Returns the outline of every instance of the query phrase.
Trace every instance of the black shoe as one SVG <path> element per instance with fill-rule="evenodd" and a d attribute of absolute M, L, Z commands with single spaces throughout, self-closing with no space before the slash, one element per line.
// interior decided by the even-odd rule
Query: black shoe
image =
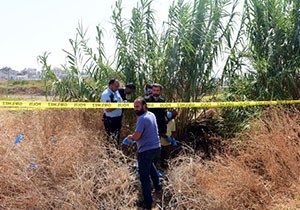
<path fill-rule="evenodd" d="M 145 210 L 151 210 L 152 208 L 153 207 L 145 204 L 144 203 L 143 201 L 137 201 L 137 207 L 142 209 Z"/>
<path fill-rule="evenodd" d="M 157 193 L 162 192 L 162 185 L 160 184 L 159 186 L 155 188 L 155 192 L 159 192 Z"/>

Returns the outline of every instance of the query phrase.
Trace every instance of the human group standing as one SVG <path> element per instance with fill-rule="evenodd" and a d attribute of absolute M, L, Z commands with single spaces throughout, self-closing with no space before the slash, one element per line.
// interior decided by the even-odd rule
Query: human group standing
<path fill-rule="evenodd" d="M 177 114 L 176 110 L 168 111 L 164 108 L 148 108 L 146 103 L 163 103 L 166 101 L 162 96 L 163 87 L 159 84 L 155 83 L 146 85 L 144 97 L 139 96 L 134 101 L 134 110 L 137 117 L 136 126 L 134 132 L 126 137 L 122 143 L 131 144 L 137 143 L 137 157 L 139 177 L 141 184 L 143 199 L 139 200 L 137 204 L 140 207 L 144 209 L 151 209 L 153 201 L 151 191 L 151 180 L 155 191 L 159 192 L 162 190 L 162 186 L 160 182 L 157 167 L 158 166 L 164 169 L 168 168 L 167 160 L 170 154 L 170 145 L 174 145 L 176 128 L 174 120 Z M 117 148 L 120 142 L 120 133 L 122 125 L 122 109 L 114 109 L 106 108 L 104 111 L 103 120 L 106 131 L 108 142 L 113 142 Z M 130 83 L 126 85 L 125 89 L 120 89 L 120 82 L 116 79 L 109 80 L 108 88 L 102 93 L 101 102 L 128 102 L 126 95 L 134 93 L 136 88 L 134 84 Z"/>

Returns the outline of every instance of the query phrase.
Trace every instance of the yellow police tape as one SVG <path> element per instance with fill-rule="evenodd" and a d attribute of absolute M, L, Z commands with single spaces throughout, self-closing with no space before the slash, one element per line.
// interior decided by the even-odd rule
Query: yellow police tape
<path fill-rule="evenodd" d="M 108 103 L 92 102 L 47 102 L 25 101 L 8 101 L 0 100 L 0 110 L 7 109 L 11 109 L 15 108 L 17 109 L 24 108 L 25 110 L 30 108 L 31 109 L 89 109 L 110 108 L 122 108 L 127 109 L 133 108 L 133 103 L 114 103 L 106 102 Z M 280 101 L 249 101 L 227 102 L 183 102 L 167 103 L 169 102 L 163 103 L 147 103 L 149 108 L 203 108 L 212 107 L 210 108 L 219 107 L 226 107 L 249 106 L 273 105 L 294 104 L 300 103 L 300 100 L 282 100 Z"/>
<path fill-rule="evenodd" d="M 0 107 L 0 111 L 4 111 L 2 110 L 7 111 L 11 110 L 14 111 L 20 111 L 35 110 L 45 110 L 48 108 L 44 108 L 28 107 Z"/>

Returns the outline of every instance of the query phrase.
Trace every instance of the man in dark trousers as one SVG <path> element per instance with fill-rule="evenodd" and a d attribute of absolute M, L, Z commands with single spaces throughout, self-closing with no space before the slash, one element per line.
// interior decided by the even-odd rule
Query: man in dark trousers
<path fill-rule="evenodd" d="M 167 125 L 166 108 L 149 108 L 149 111 L 154 113 L 154 114 L 156 117 L 158 127 L 159 135 L 160 137 L 167 138 L 167 134 L 166 136 L 167 130 Z M 145 97 L 146 102 L 153 103 L 164 103 L 165 101 L 165 99 L 161 97 L 162 89 L 163 89 L 161 85 L 156 83 L 152 85 L 151 93 L 153 93 L 150 95 Z"/>
<path fill-rule="evenodd" d="M 135 131 L 132 135 L 128 135 L 127 139 L 136 141 L 138 149 L 138 168 L 143 196 L 144 200 L 138 203 L 138 207 L 145 209 L 151 209 L 153 202 L 151 192 L 151 180 L 156 191 L 161 191 L 162 187 L 160 183 L 157 171 L 154 162 L 160 154 L 160 141 L 158 133 L 158 129 L 156 120 L 155 115 L 147 110 L 147 105 L 145 99 L 142 97 L 138 97 L 134 102 L 134 108 L 135 112 L 138 117 Z"/>
<path fill-rule="evenodd" d="M 118 108 L 114 109 L 110 108 L 105 108 L 104 111 L 103 120 L 104 124 L 107 134 L 107 141 L 111 143 L 114 143 L 117 148 L 118 148 L 120 136 L 121 126 L 122 128 L 122 109 Z M 108 102 L 110 103 L 121 102 L 123 101 L 118 91 L 120 84 L 118 80 L 117 79 L 113 79 L 109 81 L 108 88 L 103 91 L 101 98 L 101 102 Z"/>

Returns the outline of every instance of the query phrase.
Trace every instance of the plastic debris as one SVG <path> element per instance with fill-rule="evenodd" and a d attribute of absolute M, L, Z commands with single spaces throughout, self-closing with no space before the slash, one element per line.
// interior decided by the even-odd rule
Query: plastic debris
<path fill-rule="evenodd" d="M 50 139 L 51 144 L 56 144 L 57 142 L 57 140 L 55 136 L 51 136 Z"/>
<path fill-rule="evenodd" d="M 15 142 L 15 144 L 20 144 L 23 139 L 24 139 L 23 135 L 19 134 L 16 139 Z"/>
<path fill-rule="evenodd" d="M 31 157 L 31 161 L 29 169 L 32 170 L 36 170 L 38 166 L 36 163 L 36 158 L 37 157 L 33 156 Z"/>

